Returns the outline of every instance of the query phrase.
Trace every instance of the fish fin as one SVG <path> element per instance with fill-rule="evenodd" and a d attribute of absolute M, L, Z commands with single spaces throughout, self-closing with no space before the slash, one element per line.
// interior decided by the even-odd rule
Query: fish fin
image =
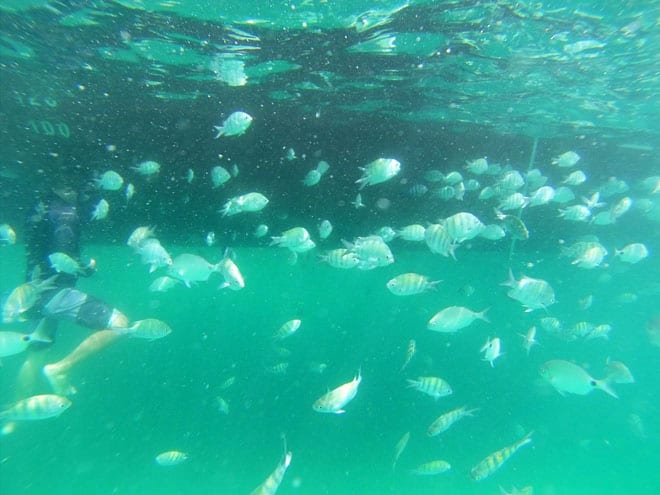
<path fill-rule="evenodd" d="M 223 256 L 223 260 L 228 259 L 233 260 L 231 261 L 236 261 L 236 253 L 232 248 L 228 247 L 227 247 L 224 252 Z"/>
<path fill-rule="evenodd" d="M 346 410 L 340 409 L 332 412 L 335 412 L 333 413 L 339 415 L 347 413 L 346 412 Z"/>
<path fill-rule="evenodd" d="M 149 273 L 151 274 L 152 273 L 157 269 L 156 265 L 152 265 L 154 264 L 150 265 Z"/>
<path fill-rule="evenodd" d="M 490 309 L 490 307 L 488 307 L 486 308 L 480 312 L 477 313 L 477 317 L 485 322 L 490 323 L 490 321 L 486 315 L 486 314 Z"/>
<path fill-rule="evenodd" d="M 218 286 L 218 289 L 224 289 L 229 287 L 230 286 L 229 282 L 225 282 L 227 281 L 224 282 Z"/>
<path fill-rule="evenodd" d="M 273 246 L 278 244 L 283 238 L 283 236 L 271 236 L 271 241 L 269 244 L 269 246 Z"/>
<path fill-rule="evenodd" d="M 14 432 L 16 427 L 16 422 L 10 421 L 0 420 L 0 436 L 6 436 Z"/>
<path fill-rule="evenodd" d="M 448 251 L 448 253 L 456 262 L 457 260 L 455 252 L 455 251 L 459 244 L 455 244 L 453 243 L 449 246 Z"/>
<path fill-rule="evenodd" d="M 613 388 L 612 388 L 610 383 L 608 379 L 606 378 L 607 379 L 599 380 L 595 380 L 595 386 L 611 396 L 618 399 L 619 398 L 617 394 Z"/>
<path fill-rule="evenodd" d="M 508 279 L 509 280 L 500 283 L 501 286 L 511 287 L 515 287 L 516 281 L 511 268 L 509 268 Z"/>
<path fill-rule="evenodd" d="M 224 127 L 225 126 L 214 126 L 215 131 L 217 131 L 217 133 L 214 139 L 218 139 L 219 138 L 223 135 L 225 130 Z"/>
<path fill-rule="evenodd" d="M 53 342 L 53 337 L 54 327 L 57 324 L 51 320 L 46 318 L 42 318 L 33 332 L 28 335 L 29 340 L 30 342 L 51 343 Z"/>

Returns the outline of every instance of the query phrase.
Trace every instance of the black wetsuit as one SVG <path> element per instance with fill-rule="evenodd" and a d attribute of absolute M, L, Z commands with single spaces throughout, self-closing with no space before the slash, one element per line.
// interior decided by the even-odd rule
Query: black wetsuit
<path fill-rule="evenodd" d="M 114 311 L 113 307 L 85 293 L 74 289 L 78 276 L 64 273 L 57 273 L 51 266 L 48 256 L 56 252 L 63 252 L 75 260 L 80 260 L 80 220 L 77 194 L 71 188 L 61 188 L 49 192 L 40 202 L 32 216 L 28 219 L 26 242 L 28 278 L 37 273 L 41 279 L 57 275 L 54 281 L 55 289 L 44 292 L 42 296 L 31 312 L 32 317 L 46 317 L 52 320 L 61 319 L 71 319 L 83 326 L 93 329 L 103 329 L 109 326 Z M 87 268 L 83 276 L 91 274 L 94 270 Z M 51 325 L 51 339 L 56 325 Z"/>

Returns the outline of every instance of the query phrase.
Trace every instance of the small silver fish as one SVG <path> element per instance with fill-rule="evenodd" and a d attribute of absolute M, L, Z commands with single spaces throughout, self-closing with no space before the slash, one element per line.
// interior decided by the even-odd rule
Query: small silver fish
<path fill-rule="evenodd" d="M 241 111 L 231 113 L 223 122 L 220 126 L 213 126 L 217 133 L 214 139 L 218 139 L 222 136 L 239 136 L 245 133 L 246 131 L 251 125 L 253 121 L 253 117 L 246 113 Z"/>

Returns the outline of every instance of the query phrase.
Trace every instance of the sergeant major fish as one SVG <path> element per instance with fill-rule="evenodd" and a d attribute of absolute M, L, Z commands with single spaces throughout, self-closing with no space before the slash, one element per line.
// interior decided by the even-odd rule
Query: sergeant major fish
<path fill-rule="evenodd" d="M 232 216 L 244 212 L 256 212 L 265 208 L 270 201 L 263 194 L 256 192 L 252 192 L 243 195 L 231 198 L 226 202 L 220 211 L 223 216 Z"/>
<path fill-rule="evenodd" d="M 219 126 L 214 126 L 214 128 L 217 133 L 213 139 L 217 139 L 223 136 L 239 136 L 245 133 L 251 125 L 253 121 L 253 117 L 246 113 L 241 111 L 231 113 Z"/>
<path fill-rule="evenodd" d="M 509 446 L 503 448 L 489 455 L 472 468 L 470 472 L 471 478 L 476 481 L 480 481 L 488 477 L 500 468 L 506 461 L 522 447 L 531 443 L 532 441 L 531 436 L 533 432 L 530 432 L 517 442 Z"/>
<path fill-rule="evenodd" d="M 360 184 L 360 189 L 365 188 L 363 187 L 381 183 L 391 179 L 399 173 L 401 168 L 400 162 L 395 159 L 389 158 L 380 158 L 368 164 L 364 167 L 359 168 L 363 171 L 362 177 L 355 182 Z"/>
<path fill-rule="evenodd" d="M 177 450 L 173 450 L 169 451 L 166 451 L 159 454 L 155 457 L 155 461 L 158 465 L 167 467 L 176 465 L 180 464 L 188 459 L 188 454 Z"/>
<path fill-rule="evenodd" d="M 489 362 L 492 368 L 494 366 L 494 362 L 497 358 L 501 356 L 501 343 L 500 338 L 496 337 L 492 339 L 487 339 L 486 343 L 482 346 L 480 350 L 484 355 L 483 360 Z"/>
<path fill-rule="evenodd" d="M 415 468 L 411 470 L 411 474 L 420 475 L 435 475 L 445 473 L 451 469 L 451 465 L 447 461 L 441 460 L 435 460 L 420 465 Z"/>
<path fill-rule="evenodd" d="M 432 290 L 435 290 L 435 286 L 441 281 L 433 281 L 429 280 L 429 277 L 415 273 L 404 273 L 393 278 L 387 282 L 386 286 L 392 294 L 399 296 L 407 296 L 421 293 Z"/>
<path fill-rule="evenodd" d="M 159 173 L 161 167 L 159 163 L 151 160 L 150 160 L 139 163 L 137 166 L 131 168 L 136 172 L 141 175 L 148 176 L 154 175 Z"/>
<path fill-rule="evenodd" d="M 274 495 L 277 491 L 290 464 L 292 458 L 292 454 L 290 451 L 286 451 L 286 444 L 285 447 L 285 453 L 281 461 L 275 469 L 267 479 L 250 493 L 250 495 Z"/>
<path fill-rule="evenodd" d="M 434 437 L 446 431 L 458 421 L 467 416 L 473 416 L 473 413 L 478 409 L 469 409 L 469 411 L 465 405 L 445 413 L 436 418 L 427 429 L 427 436 Z"/>
<path fill-rule="evenodd" d="M 42 293 L 56 288 L 54 282 L 58 275 L 56 275 L 44 280 L 37 279 L 24 283 L 13 289 L 5 301 L 2 308 L 2 321 L 5 323 L 24 320 L 23 314 L 30 310 L 39 299 Z"/>
<path fill-rule="evenodd" d="M 283 324 L 275 333 L 273 336 L 275 340 L 282 340 L 289 337 L 295 333 L 299 328 L 301 324 L 301 319 L 292 319 Z"/>
<path fill-rule="evenodd" d="M 150 273 L 154 272 L 156 269 L 170 265 L 174 262 L 169 254 L 161 244 L 159 240 L 155 238 L 148 238 L 141 242 L 135 252 L 140 255 L 142 263 L 150 265 Z"/>
<path fill-rule="evenodd" d="M 71 275 L 79 275 L 85 273 L 85 269 L 75 260 L 65 253 L 61 252 L 56 252 L 48 255 L 49 261 L 53 270 L 58 273 L 65 273 Z"/>
<path fill-rule="evenodd" d="M 416 354 L 416 341 L 413 339 L 411 339 L 408 344 L 406 355 L 404 362 L 399 371 L 403 371 L 408 365 Z"/>
<path fill-rule="evenodd" d="M 117 332 L 126 334 L 130 337 L 150 340 L 154 340 L 163 338 L 170 334 L 173 330 L 167 324 L 160 320 L 151 318 L 135 321 L 132 325 L 124 329 L 116 329 Z"/>
<path fill-rule="evenodd" d="M 509 272 L 509 280 L 500 284 L 511 288 L 507 294 L 509 297 L 518 301 L 526 308 L 525 311 L 528 312 L 541 308 L 545 309 L 549 306 L 555 303 L 555 294 L 553 289 L 547 281 L 540 279 L 536 279 L 524 276 L 518 280 L 515 279 L 511 270 Z"/>
<path fill-rule="evenodd" d="M 106 218 L 109 212 L 110 207 L 109 204 L 105 199 L 101 199 L 95 206 L 92 213 L 91 220 L 102 220 Z"/>
<path fill-rule="evenodd" d="M 58 395 L 48 394 L 36 395 L 20 400 L 7 409 L 0 411 L 0 422 L 13 421 L 35 421 L 47 419 L 59 416 L 71 406 L 71 402 L 68 398 Z"/>
<path fill-rule="evenodd" d="M 105 190 L 109 190 L 113 191 L 121 189 L 123 185 L 124 181 L 122 177 L 116 171 L 110 170 L 105 172 L 97 179 L 95 179 L 95 184 L 98 189 Z"/>
<path fill-rule="evenodd" d="M 346 412 L 343 408 L 351 401 L 355 398 L 362 379 L 360 371 L 353 380 L 342 385 L 328 392 L 315 401 L 312 407 L 317 412 L 325 413 L 342 414 Z"/>
<path fill-rule="evenodd" d="M 416 380 L 410 379 L 407 380 L 408 386 L 435 399 L 436 400 L 442 397 L 450 395 L 454 392 L 451 387 L 446 381 L 439 377 L 431 376 L 419 376 Z"/>

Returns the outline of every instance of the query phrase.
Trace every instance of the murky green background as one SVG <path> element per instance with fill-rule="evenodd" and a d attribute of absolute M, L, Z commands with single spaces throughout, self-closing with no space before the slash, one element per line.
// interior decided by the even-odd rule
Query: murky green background
<path fill-rule="evenodd" d="M 58 2 L 5 0 L 0 7 L 0 223 L 10 223 L 19 235 L 16 246 L 0 247 L 0 295 L 25 281 L 25 220 L 48 188 L 65 182 L 82 190 L 83 254 L 97 260 L 98 272 L 77 287 L 118 307 L 132 319 L 157 318 L 169 323 L 174 333 L 155 342 L 127 338 L 80 365 L 69 377 L 78 390 L 71 408 L 56 419 L 19 425 L 14 433 L 0 437 L 0 492 L 9 495 L 248 493 L 271 473 L 281 456 L 283 432 L 294 457 L 278 494 L 498 494 L 500 489 L 533 485 L 535 494 L 655 494 L 660 489 L 658 348 L 648 343 L 646 322 L 659 313 L 659 199 L 639 182 L 660 172 L 657 154 L 659 110 L 657 65 L 660 48 L 657 2 L 529 1 L 193 2 L 114 1 Z M 618 177 L 631 189 L 606 200 L 610 206 L 626 195 L 634 207 L 613 226 L 596 226 L 559 220 L 556 204 L 522 211 L 532 236 L 509 255 L 510 241 L 475 240 L 457 250 L 457 261 L 430 254 L 427 248 L 396 240 L 391 243 L 396 263 L 371 271 L 338 271 L 316 261 L 319 253 L 382 227 L 432 222 L 460 211 L 470 211 L 487 223 L 494 223 L 493 202 L 479 201 L 473 191 L 461 202 L 411 196 L 409 187 L 424 183 L 427 170 L 463 170 L 465 161 L 481 157 L 526 172 L 535 137 L 539 148 L 534 162 L 556 187 L 568 172 L 549 165 L 553 156 L 576 150 L 589 181 L 576 189 L 577 202 Z M 214 274 L 209 283 L 156 295 L 147 290 L 154 277 L 124 243 L 132 230 L 139 225 L 155 225 L 158 238 L 172 254 L 196 253 L 216 263 L 230 246 L 247 283 L 243 291 L 216 290 L 222 279 Z M 49 392 L 38 367 L 66 356 L 90 332 L 63 322 L 53 346 L 2 359 L 0 370 L 0 408 L 30 394 Z M 608 357 L 628 364 L 637 383 L 617 386 L 619 401 L 597 390 L 586 396 L 561 396 L 541 381 L 538 366 L 550 359 L 574 360 L 600 379 Z M 613 325 L 609 340 L 565 342 L 539 329 L 539 342 L 527 357 L 519 336 L 545 316 L 556 316 L 568 326 L 583 321 Z M 273 235 L 304 225 L 318 242 L 316 227 L 323 217 L 333 221 L 335 233 L 292 265 L 287 252 L 251 236 L 258 223 L 268 223 Z M 509 270 L 550 281 L 558 301 L 546 311 L 527 313 L 500 286 Z M 455 336 L 426 331 L 428 318 L 450 304 L 488 310 L 489 324 L 479 321 Z M 136 185 L 137 195 L 127 204 L 122 192 L 104 192 L 112 210 L 104 222 L 86 222 L 102 193 L 87 186 L 93 176 L 111 168 Z M 367 209 L 353 209 L 358 168 L 379 157 L 395 157 L 402 162 L 401 176 L 362 192 Z M 344 416 L 316 414 L 310 406 L 322 393 L 352 379 L 360 368 L 364 382 Z M 484 482 L 471 481 L 468 470 L 487 455 L 532 431 L 535 439 Z M 605 266 L 592 270 L 577 269 L 559 250 L 587 236 L 597 236 L 609 252 Z M 394 275 L 415 271 L 443 281 L 437 291 L 406 298 L 395 298 L 384 286 Z M 222 219 L 216 212 L 229 197 L 258 190 L 271 200 L 264 212 Z M 406 387 L 406 378 L 438 374 L 450 383 L 455 393 L 436 402 Z M 244 136 L 214 140 L 213 128 L 236 109 L 250 112 L 255 121 Z M 427 438 L 425 429 L 440 414 L 463 404 L 480 410 L 437 438 Z M 645 242 L 652 256 L 635 266 L 614 259 L 614 250 L 632 242 Z M 273 345 L 271 334 L 292 317 L 303 320 L 299 332 L 284 343 L 289 357 Z M 452 472 L 434 477 L 415 477 L 408 470 L 435 458 L 450 461 Z M 492 369 L 478 352 L 488 336 L 500 336 L 504 353 Z M 169 469 L 156 465 L 154 455 L 172 448 L 189 453 L 187 462 Z M 213 191 L 208 172 L 215 166 L 238 167 L 240 175 Z M 220 70 L 226 60 L 244 65 L 245 86 L 228 84 Z M 300 181 L 323 158 L 332 168 L 317 187 L 305 188 Z M 155 178 L 139 177 L 131 168 L 146 159 L 161 162 L 161 173 Z M 392 471 L 393 447 L 405 431 L 412 432 L 408 447 Z M 410 338 L 419 350 L 407 370 L 400 372 Z M 32 363 L 35 379 L 30 386 L 17 380 L 25 363 Z M 229 401 L 229 415 L 217 411 L 217 394 Z M 0 330 L 31 331 L 27 323 L 0 326 Z M 578 300 L 593 294 L 593 307 L 581 311 Z M 290 363 L 285 375 L 272 374 L 272 366 Z M 208 248 L 203 241 L 210 230 L 219 242 Z M 222 392 L 219 386 L 232 375 L 236 385 Z M 287 150 L 295 149 L 297 160 L 286 160 Z M 189 168 L 196 173 L 191 185 L 185 179 Z"/>

